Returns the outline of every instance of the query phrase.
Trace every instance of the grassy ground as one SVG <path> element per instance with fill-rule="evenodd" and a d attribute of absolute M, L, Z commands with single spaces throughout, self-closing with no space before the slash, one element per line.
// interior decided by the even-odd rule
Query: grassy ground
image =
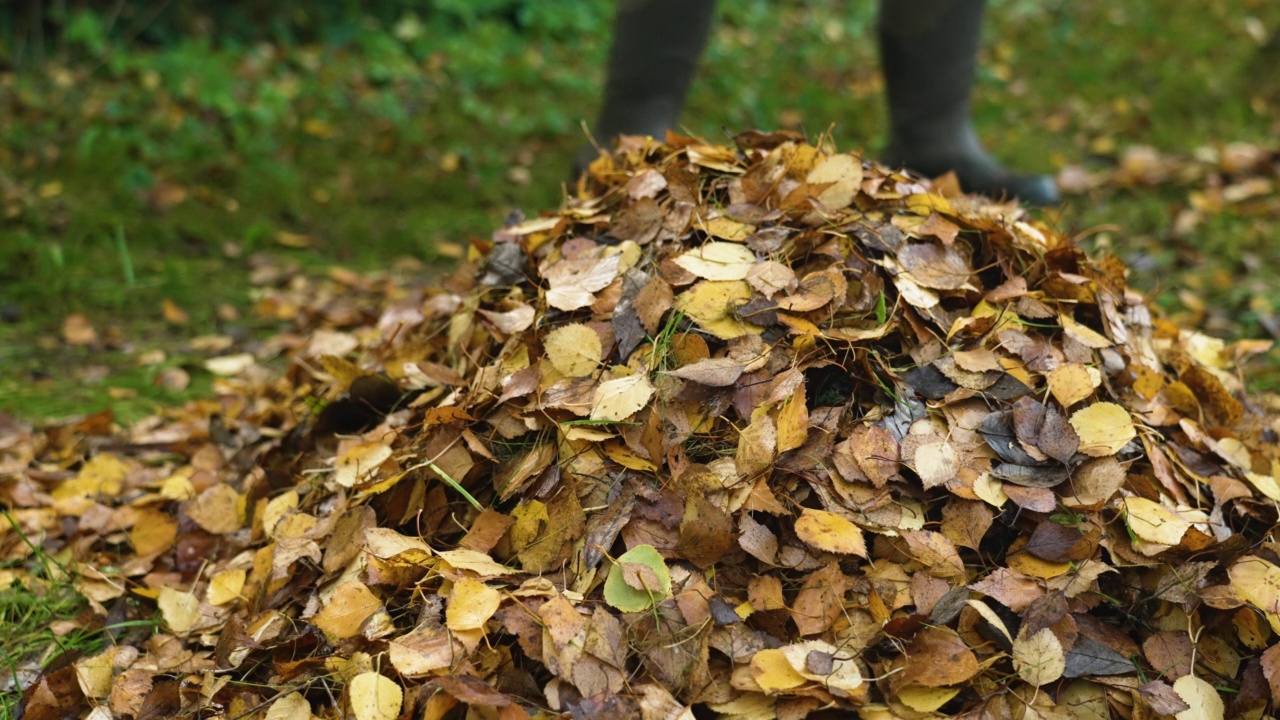
<path fill-rule="evenodd" d="M 159 50 L 131 49 L 0 75 L 0 392 L 0 406 L 32 420 L 113 407 L 126 419 L 206 390 L 208 380 L 188 339 L 200 336 L 254 337 L 280 325 L 254 316 L 249 278 L 255 254 L 283 255 L 311 273 L 335 264 L 361 270 L 385 267 L 405 255 L 444 263 L 472 236 L 483 236 L 516 207 L 531 212 L 558 203 L 570 156 L 583 138 L 577 122 L 593 115 L 606 45 L 609 3 L 590 2 L 564 27 L 519 28 L 481 21 L 469 33 L 435 37 L 412 23 L 364 30 L 343 46 L 221 48 L 193 39 Z M 1011 165 L 1049 172 L 1069 164 L 1108 168 L 1132 145 L 1147 144 L 1180 156 L 1232 141 L 1267 143 L 1275 135 L 1280 86 L 1261 45 L 1280 28 L 1280 9 L 1259 0 L 1196 2 L 1170 14 L 1164 2 L 1006 2 L 991 2 L 987 46 L 974 111 L 982 135 Z M 727 2 L 685 116 L 686 128 L 715 140 L 747 127 L 798 126 L 815 133 L 833 123 L 842 147 L 877 150 L 884 125 L 872 32 L 874 4 L 767 2 Z M 1136 285 L 1154 290 L 1168 309 L 1223 336 L 1261 336 L 1280 299 L 1274 290 L 1280 216 L 1272 206 L 1208 215 L 1191 231 L 1174 233 L 1174 219 L 1188 204 L 1188 188 L 1172 183 L 1138 189 L 1102 189 L 1077 197 L 1046 216 L 1060 228 L 1115 250 L 1132 262 Z M 84 314 L 97 332 L 97 344 L 68 345 L 60 328 L 71 313 Z M 179 392 L 156 382 L 171 367 L 188 370 L 194 382 Z M 1275 361 L 1259 370 L 1258 380 L 1272 386 L 1280 377 Z"/>

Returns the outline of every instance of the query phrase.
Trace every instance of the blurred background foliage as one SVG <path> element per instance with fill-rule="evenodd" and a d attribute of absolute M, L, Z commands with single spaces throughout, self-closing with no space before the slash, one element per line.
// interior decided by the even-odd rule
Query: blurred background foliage
<path fill-rule="evenodd" d="M 281 327 L 254 314 L 251 276 L 268 256 L 306 276 L 340 265 L 363 271 L 407 266 L 426 278 L 518 208 L 530 213 L 560 203 L 571 158 L 595 112 L 611 30 L 613 0 L 230 0 L 0 0 L 0 405 L 33 417 L 79 412 L 110 402 L 103 389 L 112 383 L 133 388 L 146 403 L 182 399 L 152 383 L 159 366 L 140 367 L 131 359 L 147 348 L 165 348 L 167 363 L 196 367 L 186 349 L 192 335 L 254 337 Z M 1117 251 L 1134 267 L 1134 280 L 1180 320 L 1225 337 L 1268 336 L 1280 305 L 1280 207 L 1273 176 L 1251 186 L 1255 203 L 1202 211 L 1178 164 L 1237 142 L 1274 150 L 1280 104 L 1280 5 L 1270 0 L 1214 0 L 1170 6 L 1166 0 L 992 0 L 975 102 L 977 128 L 996 153 L 1022 169 L 1055 172 L 1069 166 L 1102 173 L 1123 164 L 1134 148 L 1150 146 L 1174 167 L 1141 186 L 1104 186 L 1085 191 L 1040 217 L 1093 247 Z M 875 3 L 838 0 L 726 0 L 685 113 L 684 128 L 718 142 L 746 128 L 794 127 L 815 135 L 832 127 L 839 147 L 876 153 L 885 124 L 874 42 Z M 84 313 L 106 338 L 96 347 L 68 347 L 58 333 L 68 313 Z M 84 365 L 107 366 L 109 381 L 84 382 Z M 1265 385 L 1280 379 L 1275 359 L 1257 375 Z M 181 323 L 164 302 L 183 310 Z"/>

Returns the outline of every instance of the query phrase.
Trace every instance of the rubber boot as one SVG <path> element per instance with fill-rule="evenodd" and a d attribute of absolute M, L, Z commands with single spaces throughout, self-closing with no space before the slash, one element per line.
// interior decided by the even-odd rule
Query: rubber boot
<path fill-rule="evenodd" d="M 970 103 L 985 4 L 984 0 L 880 0 L 879 41 L 890 120 L 889 142 L 881 160 L 891 166 L 903 166 L 932 177 L 954 169 L 963 190 L 995 197 L 1016 197 L 1032 205 L 1054 204 L 1061 199 L 1057 188 L 1050 176 L 1015 174 L 1001 165 L 983 147 L 972 125 Z"/>
<path fill-rule="evenodd" d="M 591 133 L 602 146 L 610 147 L 619 134 L 651 135 L 662 139 L 667 129 L 676 127 L 688 88 L 693 78 L 715 14 L 715 0 L 619 0 L 600 116 Z M 578 154 L 574 169 L 575 177 L 598 155 L 595 147 L 587 144 Z"/>

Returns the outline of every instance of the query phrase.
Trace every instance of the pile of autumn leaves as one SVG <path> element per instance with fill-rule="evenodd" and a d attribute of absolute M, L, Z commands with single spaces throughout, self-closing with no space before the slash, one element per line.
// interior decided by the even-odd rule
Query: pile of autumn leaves
<path fill-rule="evenodd" d="M 84 697 L 122 717 L 161 717 L 155 711 L 295 720 L 351 714 L 360 720 L 443 717 L 465 704 L 479 717 L 693 718 L 789 719 L 838 708 L 869 718 L 1178 716 L 1180 720 L 1263 714 L 1280 682 L 1280 559 L 1269 535 L 1280 499 L 1280 425 L 1243 398 L 1235 364 L 1258 344 L 1226 344 L 1155 318 L 1114 257 L 1095 260 L 1012 205 L 960 195 L 951 181 L 924 182 L 784 134 L 745 133 L 732 148 L 671 135 L 665 143 L 633 138 L 596 162 L 560 211 L 516 222 L 475 243 L 470 262 L 428 294 L 393 304 L 344 357 L 302 354 L 289 376 L 205 408 L 219 419 L 179 463 L 147 465 L 102 452 L 67 480 L 30 476 L 20 498 L 52 534 L 99 538 L 76 546 L 84 569 L 107 560 L 125 576 L 85 573 L 81 590 L 105 605 L 125 595 L 156 601 L 165 630 L 75 662 L 75 678 Z"/>

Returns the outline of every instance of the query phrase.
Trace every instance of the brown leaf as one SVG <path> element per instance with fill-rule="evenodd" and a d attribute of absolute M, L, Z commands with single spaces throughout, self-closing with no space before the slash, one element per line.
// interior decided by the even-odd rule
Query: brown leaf
<path fill-rule="evenodd" d="M 920 685 L 928 687 L 940 687 L 965 683 L 980 671 L 977 658 L 963 640 L 954 633 L 943 628 L 925 627 L 908 646 L 905 653 L 907 664 L 900 682 L 904 685 Z"/>
<path fill-rule="evenodd" d="M 843 611 L 843 598 L 848 581 L 836 563 L 829 563 L 806 577 L 791 609 L 790 614 L 801 636 L 817 635 L 827 630 Z"/>
<path fill-rule="evenodd" d="M 994 519 L 994 515 L 985 502 L 952 497 L 943 509 L 942 533 L 956 545 L 977 549 Z"/>

